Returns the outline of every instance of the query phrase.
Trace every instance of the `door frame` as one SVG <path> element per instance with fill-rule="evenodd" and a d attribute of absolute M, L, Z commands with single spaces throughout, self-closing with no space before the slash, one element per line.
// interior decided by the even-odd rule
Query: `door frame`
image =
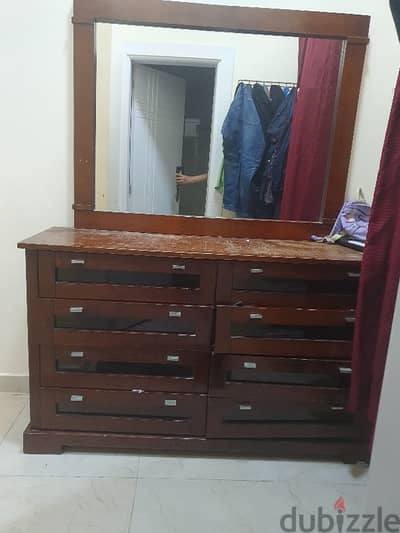
<path fill-rule="evenodd" d="M 139 43 L 126 41 L 113 32 L 112 41 L 109 119 L 110 132 L 109 143 L 109 188 L 108 193 L 110 210 L 128 212 L 127 196 L 129 184 L 129 174 L 132 86 L 132 63 L 137 62 L 158 65 L 191 66 L 215 68 L 214 95 L 210 144 L 209 171 L 205 212 L 205 216 L 220 216 L 222 209 L 222 196 L 214 190 L 218 182 L 223 158 L 221 128 L 232 99 L 233 92 L 235 53 L 234 48 L 192 44 L 172 43 Z M 117 187 L 111 176 L 118 179 Z"/>

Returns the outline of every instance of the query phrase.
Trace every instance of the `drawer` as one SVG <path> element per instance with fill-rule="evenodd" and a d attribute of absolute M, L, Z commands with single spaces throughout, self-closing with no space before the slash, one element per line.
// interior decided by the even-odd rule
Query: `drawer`
<path fill-rule="evenodd" d="M 94 390 L 73 388 L 69 389 L 41 389 L 40 393 L 41 415 L 41 429 L 48 429 L 146 434 L 162 434 L 196 436 L 204 435 L 206 415 L 206 397 L 202 395 L 178 394 L 169 394 L 153 392 L 131 391 L 130 392 Z"/>
<path fill-rule="evenodd" d="M 251 307 L 217 306 L 216 338 L 216 352 L 223 353 L 281 355 L 271 351 L 277 342 L 280 350 L 287 352 L 282 355 L 305 355 L 314 356 L 316 352 L 320 352 L 319 358 L 325 353 L 325 358 L 336 357 L 336 351 L 339 359 L 347 357 L 353 334 L 355 312 L 333 309 L 306 309 Z M 293 347 L 295 353 L 290 353 Z"/>
<path fill-rule="evenodd" d="M 319 438 L 323 439 L 356 438 L 360 435 L 350 416 L 344 410 L 346 396 L 343 391 L 271 385 L 265 388 L 263 397 L 256 399 L 249 397 L 244 393 L 240 398 L 209 398 L 208 403 L 207 430 L 207 437 L 218 438 Z"/>
<path fill-rule="evenodd" d="M 218 270 L 217 303 L 225 304 L 232 303 L 238 303 L 277 307 L 290 306 L 310 308 L 355 308 L 358 288 L 358 279 L 360 275 L 360 264 L 354 267 L 344 266 L 295 264 L 269 263 L 221 263 Z"/>
<path fill-rule="evenodd" d="M 191 260 L 98 254 L 62 253 L 42 252 L 39 256 L 39 291 L 41 297 L 92 299 L 199 304 L 213 304 L 215 299 L 216 266 L 214 262 Z"/>
<path fill-rule="evenodd" d="M 41 299 L 39 303 L 41 307 L 43 320 L 41 325 L 42 333 L 40 343 L 52 345 L 111 347 L 133 347 L 137 349 L 148 347 L 152 349 L 161 347 L 163 349 L 209 349 L 213 314 L 213 308 L 204 306 L 195 306 L 114 302 L 79 300 L 47 300 Z"/>
<path fill-rule="evenodd" d="M 51 346 L 41 345 L 40 352 L 41 384 L 46 387 L 74 387 L 108 389 L 120 389 L 124 390 L 143 389 L 147 391 L 186 392 L 206 393 L 208 389 L 209 367 L 209 353 L 192 351 L 144 350 L 105 348 L 85 348 L 81 346 Z"/>
<path fill-rule="evenodd" d="M 272 384 L 317 387 L 342 388 L 348 388 L 350 384 L 351 366 L 350 362 L 328 361 L 294 358 L 275 358 L 258 356 L 238 355 L 215 355 L 212 359 L 210 386 L 210 395 L 221 397 L 239 396 L 243 395 L 264 398 L 264 390 L 268 390 L 268 386 Z"/>

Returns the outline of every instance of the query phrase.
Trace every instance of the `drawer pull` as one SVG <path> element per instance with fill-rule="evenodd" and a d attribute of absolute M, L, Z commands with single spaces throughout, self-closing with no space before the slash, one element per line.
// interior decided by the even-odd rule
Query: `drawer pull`
<path fill-rule="evenodd" d="M 164 401 L 164 405 L 167 407 L 175 407 L 177 405 L 177 401 L 175 400 L 168 399 Z"/>
<path fill-rule="evenodd" d="M 83 395 L 71 395 L 70 398 L 70 402 L 82 402 L 84 398 L 83 399 Z"/>
<path fill-rule="evenodd" d="M 172 318 L 180 318 L 182 317 L 182 313 L 179 311 L 170 311 L 169 313 L 169 317 Z"/>
<path fill-rule="evenodd" d="M 251 268 L 250 271 L 251 274 L 261 274 L 265 271 L 261 268 Z"/>
<path fill-rule="evenodd" d="M 350 367 L 339 367 L 339 370 L 340 374 L 352 374 L 352 368 Z"/>
<path fill-rule="evenodd" d="M 244 368 L 249 369 L 255 369 L 257 368 L 257 364 L 254 362 L 244 362 L 243 365 Z"/>
<path fill-rule="evenodd" d="M 354 316 L 348 316 L 344 318 L 345 322 L 350 323 L 348 324 L 352 323 L 355 323 L 356 319 L 356 317 Z"/>
<path fill-rule="evenodd" d="M 240 404 L 239 406 L 239 410 L 244 411 L 250 411 L 252 410 L 252 406 L 249 404 Z"/>
<path fill-rule="evenodd" d="M 349 278 L 360 278 L 360 273 L 356 272 L 348 272 L 347 274 Z"/>
<path fill-rule="evenodd" d="M 249 316 L 250 319 L 253 320 L 258 320 L 263 319 L 263 315 L 258 313 L 251 313 Z"/>
<path fill-rule="evenodd" d="M 83 265 L 85 264 L 85 260 L 83 259 L 71 259 L 70 262 L 71 264 L 76 265 Z"/>
<path fill-rule="evenodd" d="M 171 354 L 167 355 L 167 361 L 172 362 L 179 362 L 180 360 L 180 356 L 178 355 Z"/>
<path fill-rule="evenodd" d="M 69 309 L 70 313 L 82 313 L 84 309 L 83 307 L 70 307 Z"/>
<path fill-rule="evenodd" d="M 332 406 L 331 409 L 331 411 L 340 412 L 338 411 L 343 411 L 346 409 L 342 406 Z"/>
<path fill-rule="evenodd" d="M 184 271 L 186 270 L 186 266 L 185 265 L 173 264 L 172 266 L 172 270 L 180 271 Z"/>
<path fill-rule="evenodd" d="M 74 351 L 70 352 L 70 357 L 73 358 L 83 358 L 84 356 L 84 352 L 80 351 Z"/>

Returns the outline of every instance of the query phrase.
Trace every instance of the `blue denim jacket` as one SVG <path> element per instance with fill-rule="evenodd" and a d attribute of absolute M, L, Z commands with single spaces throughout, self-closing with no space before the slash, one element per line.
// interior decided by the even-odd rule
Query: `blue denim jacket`
<path fill-rule="evenodd" d="M 249 217 L 249 190 L 251 181 L 262 159 L 265 148 L 265 143 L 263 131 L 257 111 L 252 96 L 252 85 L 240 84 L 238 88 L 222 127 L 224 158 L 224 191 L 223 204 L 226 209 L 236 212 L 238 217 Z"/>

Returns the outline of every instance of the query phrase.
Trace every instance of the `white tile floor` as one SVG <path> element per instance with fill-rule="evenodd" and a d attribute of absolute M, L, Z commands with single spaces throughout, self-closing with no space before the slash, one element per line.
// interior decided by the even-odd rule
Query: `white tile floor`
<path fill-rule="evenodd" d="M 28 422 L 28 405 L 26 395 L 0 393 L 0 533 L 280 533 L 280 517 L 290 511 L 294 505 L 301 514 L 315 513 L 320 505 L 328 512 L 333 510 L 333 505 L 338 497 L 343 496 L 349 513 L 363 512 L 366 495 L 367 471 L 361 467 L 357 468 L 335 463 L 166 457 L 122 454 L 68 453 L 58 456 L 22 455 L 22 433 Z"/>

